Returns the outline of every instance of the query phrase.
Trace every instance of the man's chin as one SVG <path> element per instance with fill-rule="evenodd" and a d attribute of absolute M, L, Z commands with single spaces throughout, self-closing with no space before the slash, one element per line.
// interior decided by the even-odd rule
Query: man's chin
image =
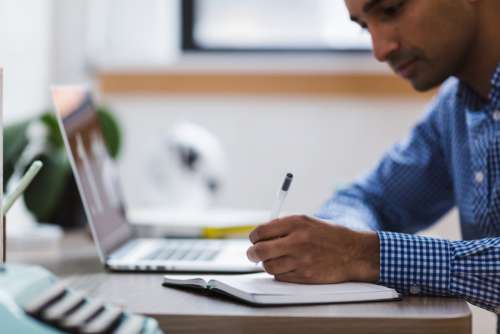
<path fill-rule="evenodd" d="M 410 83 L 415 90 L 419 92 L 426 92 L 431 90 L 441 85 L 444 81 L 445 80 L 424 80 L 417 78 L 412 78 L 408 79 Z"/>

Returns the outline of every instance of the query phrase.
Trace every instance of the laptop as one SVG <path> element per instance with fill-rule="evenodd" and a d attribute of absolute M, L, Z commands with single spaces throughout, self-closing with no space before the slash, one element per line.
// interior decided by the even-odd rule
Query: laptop
<path fill-rule="evenodd" d="M 61 132 L 85 211 L 101 262 L 110 270 L 123 271 L 231 272 L 237 273 L 262 271 L 262 267 L 249 261 L 246 256 L 246 251 L 250 244 L 249 240 L 239 239 L 211 240 L 201 239 L 163 238 L 138 238 L 126 217 L 124 203 L 114 162 L 108 153 L 90 90 L 82 86 L 54 86 L 51 91 Z"/>

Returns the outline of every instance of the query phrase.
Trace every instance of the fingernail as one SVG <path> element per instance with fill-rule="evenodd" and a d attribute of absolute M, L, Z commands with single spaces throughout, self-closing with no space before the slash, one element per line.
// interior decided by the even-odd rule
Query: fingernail
<path fill-rule="evenodd" d="M 249 235 L 249 238 L 253 245 L 254 243 L 255 245 L 255 238 L 256 240 L 255 232 L 251 232 Z"/>
<path fill-rule="evenodd" d="M 255 263 L 256 263 L 260 262 L 258 261 L 253 247 L 250 247 L 247 252 L 247 256 L 249 260 Z"/>

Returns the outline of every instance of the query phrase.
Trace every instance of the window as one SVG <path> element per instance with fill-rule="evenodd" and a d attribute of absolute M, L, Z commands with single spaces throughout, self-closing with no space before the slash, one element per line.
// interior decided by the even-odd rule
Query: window
<path fill-rule="evenodd" d="M 223 0 L 182 0 L 183 28 L 183 50 L 228 51 L 367 51 L 371 49 L 371 41 L 368 33 L 363 31 L 355 23 L 351 22 L 343 1 L 339 0 Z"/>

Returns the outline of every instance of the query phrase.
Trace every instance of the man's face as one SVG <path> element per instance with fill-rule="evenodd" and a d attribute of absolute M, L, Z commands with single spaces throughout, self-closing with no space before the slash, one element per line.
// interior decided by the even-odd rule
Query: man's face
<path fill-rule="evenodd" d="M 459 75 L 467 61 L 468 53 L 474 44 L 476 32 L 476 19 L 472 4 L 474 0 L 345 0 L 352 19 L 370 32 L 372 39 L 374 56 L 381 62 L 387 62 L 396 73 L 410 81 L 415 89 L 421 91 L 426 91 L 440 84 L 451 75 Z"/>

